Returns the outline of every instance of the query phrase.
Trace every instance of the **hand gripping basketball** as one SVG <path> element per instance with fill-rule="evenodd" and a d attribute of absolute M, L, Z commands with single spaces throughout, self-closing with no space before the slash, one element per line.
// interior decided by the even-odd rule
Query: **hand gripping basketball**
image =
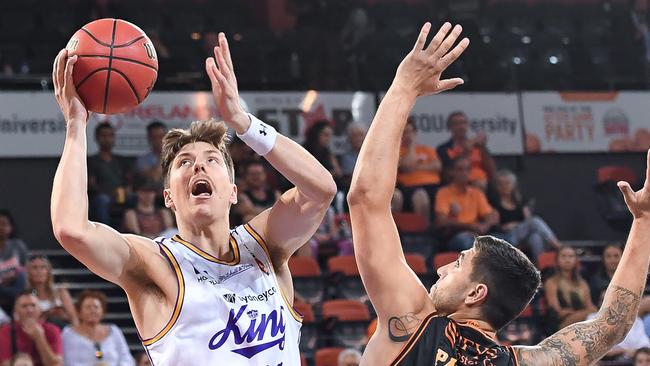
<path fill-rule="evenodd" d="M 70 123 L 73 120 L 86 123 L 88 119 L 88 111 L 77 92 L 72 77 L 74 65 L 77 61 L 77 56 L 67 57 L 67 50 L 64 49 L 59 52 L 54 61 L 52 77 L 56 99 L 65 119 L 66 123 Z"/>

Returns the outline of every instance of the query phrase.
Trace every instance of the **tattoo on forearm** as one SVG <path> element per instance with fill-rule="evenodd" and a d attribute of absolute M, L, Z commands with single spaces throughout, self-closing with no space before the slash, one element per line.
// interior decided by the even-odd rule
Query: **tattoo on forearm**
<path fill-rule="evenodd" d="M 389 338 L 394 342 L 402 343 L 407 341 L 420 324 L 420 320 L 415 313 L 408 313 L 399 317 L 395 316 L 389 318 L 388 322 Z"/>
<path fill-rule="evenodd" d="M 637 315 L 641 294 L 619 286 L 611 286 L 608 290 L 604 304 L 597 317 L 593 320 L 574 324 L 565 328 L 542 342 L 536 347 L 515 349 L 521 366 L 543 365 L 566 366 L 589 365 L 600 359 L 612 347 L 623 339 L 631 327 Z"/>

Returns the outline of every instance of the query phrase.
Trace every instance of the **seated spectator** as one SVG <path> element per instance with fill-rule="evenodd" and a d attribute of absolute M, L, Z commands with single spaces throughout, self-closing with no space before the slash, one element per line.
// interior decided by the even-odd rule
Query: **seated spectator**
<path fill-rule="evenodd" d="M 394 211 L 412 211 L 421 215 L 429 222 L 432 204 L 440 184 L 441 163 L 436 150 L 428 146 L 417 144 L 417 129 L 413 118 L 409 117 L 403 133 L 400 151 L 397 180 L 397 186 L 392 207 Z"/>
<path fill-rule="evenodd" d="M 453 161 L 452 182 L 438 190 L 435 203 L 436 227 L 443 241 L 446 242 L 449 250 L 461 251 L 473 247 L 475 236 L 488 233 L 491 227 L 498 223 L 498 213 L 490 206 L 484 193 L 479 189 L 472 186 L 469 181 L 470 163 L 467 158 L 461 157 Z"/>
<path fill-rule="evenodd" d="M 615 244 L 608 244 L 605 248 L 602 254 L 602 264 L 597 272 L 589 279 L 589 283 L 592 301 L 598 302 L 600 296 L 607 288 L 620 261 L 622 255 L 622 251 L 621 247 Z"/>
<path fill-rule="evenodd" d="M 27 258 L 27 249 L 24 241 L 16 237 L 15 227 L 13 218 L 9 211 L 5 210 L 0 210 L 0 307 L 8 314 L 12 314 L 13 305 L 17 294 L 25 290 L 26 284 L 26 274 L 24 270 L 24 266 Z"/>
<path fill-rule="evenodd" d="M 499 331 L 498 336 L 499 341 L 503 345 L 534 345 L 534 331 L 529 323 L 515 319 L 515 320 L 507 324 L 506 327 Z"/>
<path fill-rule="evenodd" d="M 336 158 L 330 149 L 330 145 L 333 133 L 333 129 L 328 121 L 321 121 L 317 122 L 307 130 L 305 141 L 302 146 L 311 154 L 330 172 L 337 183 L 339 182 L 342 177 L 342 171 Z"/>
<path fill-rule="evenodd" d="M 145 236 L 153 239 L 159 236 L 163 232 L 173 227 L 173 220 L 171 212 L 166 208 L 160 208 L 155 206 L 157 183 L 149 180 L 138 179 L 135 186 L 137 201 L 135 208 L 125 210 L 124 218 L 124 227 L 125 231 L 136 234 Z"/>
<path fill-rule="evenodd" d="M 353 348 L 344 349 L 340 354 L 339 352 L 337 366 L 359 366 L 361 361 L 362 353 L 357 350 Z"/>
<path fill-rule="evenodd" d="M 353 123 L 348 126 L 347 131 L 348 150 L 339 157 L 343 179 L 343 188 L 348 189 L 351 182 L 351 179 L 361 147 L 366 135 L 366 130 L 364 126 L 359 123 Z"/>
<path fill-rule="evenodd" d="M 25 290 L 16 297 L 14 308 L 14 321 L 0 327 L 0 366 L 9 366 L 11 358 L 18 353 L 25 353 L 30 356 L 35 366 L 61 366 L 63 349 L 61 339 L 60 329 L 55 325 L 41 320 L 41 311 L 38 304 L 38 299 L 29 290 Z"/>
<path fill-rule="evenodd" d="M 92 219 L 105 224 L 111 225 L 111 208 L 115 205 L 124 205 L 127 199 L 127 195 L 130 191 L 130 184 L 132 177 L 130 165 L 124 157 L 112 153 L 115 140 L 115 132 L 112 126 L 108 122 L 104 122 L 97 125 L 95 132 L 95 137 L 99 151 L 98 153 L 89 157 L 87 165 L 88 171 L 88 183 L 91 200 L 91 208 Z"/>
<path fill-rule="evenodd" d="M 32 359 L 30 355 L 25 353 L 17 353 L 12 359 L 10 363 L 10 366 L 34 366 L 33 360 Z"/>
<path fill-rule="evenodd" d="M 78 322 L 77 313 L 70 294 L 66 288 L 59 286 L 55 286 L 52 271 L 52 265 L 48 258 L 44 256 L 31 256 L 28 260 L 26 267 L 27 269 L 27 286 L 38 299 L 40 308 L 42 312 L 43 319 L 56 325 L 62 327 L 70 323 L 75 324 Z"/>
<path fill-rule="evenodd" d="M 650 348 L 646 347 L 640 349 L 635 352 L 633 359 L 633 366 L 650 366 Z"/>
<path fill-rule="evenodd" d="M 558 250 L 555 273 L 544 283 L 544 290 L 546 301 L 550 308 L 551 315 L 549 320 L 555 328 L 560 329 L 577 322 L 585 320 L 587 316 L 597 310 L 592 301 L 588 285 L 579 273 L 579 264 L 576 251 L 571 247 L 564 246 Z"/>
<path fill-rule="evenodd" d="M 135 365 L 135 361 L 131 355 L 123 333 L 116 325 L 101 323 L 106 312 L 106 297 L 103 293 L 95 291 L 84 291 L 79 296 L 76 304 L 79 315 L 79 325 L 65 327 L 62 334 L 64 353 L 64 361 L 66 366 L 85 365 L 94 365 L 100 363 L 107 366 L 120 366 Z"/>
<path fill-rule="evenodd" d="M 488 183 L 494 176 L 496 168 L 494 160 L 487 149 L 487 136 L 483 132 L 471 140 L 468 135 L 469 129 L 469 121 L 464 112 L 457 111 L 452 113 L 448 116 L 447 123 L 447 127 L 451 134 L 451 139 L 437 147 L 437 152 L 445 170 L 452 169 L 454 159 L 461 156 L 465 156 L 469 158 L 471 163 L 470 182 L 485 191 Z"/>
<path fill-rule="evenodd" d="M 151 362 L 146 352 L 142 352 L 138 354 L 136 358 L 136 366 L 152 366 Z"/>
<path fill-rule="evenodd" d="M 532 216 L 530 209 L 522 198 L 517 183 L 517 178 L 513 172 L 504 169 L 496 172 L 496 188 L 498 196 L 491 202 L 494 208 L 498 211 L 500 220 L 499 224 L 500 230 L 505 234 L 501 237 L 517 247 L 527 246 L 526 251 L 530 253 L 531 258 L 535 259 L 546 249 L 558 249 L 561 245 L 556 236 L 543 219 L 537 216 Z"/>
<path fill-rule="evenodd" d="M 245 189 L 239 192 L 238 201 L 235 209 L 242 218 L 243 222 L 247 222 L 265 210 L 271 207 L 280 197 L 280 192 L 270 188 L 267 181 L 267 176 L 264 165 L 260 162 L 252 162 L 246 168 L 245 179 Z"/>
<path fill-rule="evenodd" d="M 161 165 L 160 161 L 162 152 L 162 140 L 167 131 L 166 125 L 159 121 L 153 121 L 147 125 L 147 139 L 150 147 L 150 151 L 136 159 L 136 172 L 138 176 L 146 178 L 155 184 L 157 196 L 157 201 L 162 202 L 163 181 Z"/>

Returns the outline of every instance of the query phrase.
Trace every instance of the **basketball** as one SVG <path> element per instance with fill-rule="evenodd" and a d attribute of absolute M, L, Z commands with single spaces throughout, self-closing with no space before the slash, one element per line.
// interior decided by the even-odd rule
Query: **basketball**
<path fill-rule="evenodd" d="M 72 36 L 66 47 L 69 57 L 77 55 L 78 59 L 74 67 L 73 77 L 74 83 L 79 95 L 89 110 L 97 113 L 108 114 L 113 114 L 125 112 L 140 104 L 150 93 L 157 78 L 158 62 L 155 50 L 151 41 L 141 29 L 133 24 L 123 20 L 106 18 L 93 21 L 85 25 Z"/>

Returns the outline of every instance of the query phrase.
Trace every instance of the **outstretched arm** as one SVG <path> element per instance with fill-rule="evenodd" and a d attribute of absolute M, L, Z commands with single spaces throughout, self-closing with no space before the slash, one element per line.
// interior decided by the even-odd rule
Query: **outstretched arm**
<path fill-rule="evenodd" d="M 272 208 L 261 213 L 250 222 L 251 226 L 260 232 L 268 242 L 273 262 L 276 269 L 284 264 L 289 257 L 312 236 L 320 224 L 327 209 L 336 192 L 336 186 L 331 175 L 315 158 L 299 145 L 287 137 L 278 134 L 273 148 L 264 156 L 271 164 L 277 170 L 292 183 L 296 186 L 284 193 Z M 224 34 L 219 33 L 219 46 L 215 47 L 215 57 L 206 59 L 206 70 L 211 81 L 213 94 L 219 111 L 226 124 L 240 134 L 245 133 L 251 125 L 251 120 L 240 105 L 236 79 L 227 41 Z"/>
<path fill-rule="evenodd" d="M 461 32 L 461 26 L 456 26 L 450 33 L 451 25 L 446 22 L 425 49 L 425 41 L 432 25 L 425 23 L 414 48 L 400 64 L 393 82 L 381 103 L 360 152 L 353 174 L 351 187 L 348 196 L 354 241 L 355 255 L 366 290 L 378 314 L 378 330 L 384 334 L 389 330 L 388 335 L 396 342 L 403 341 L 419 323 L 418 317 L 424 312 L 432 310 L 427 291 L 407 264 L 401 246 L 398 233 L 390 211 L 390 202 L 395 186 L 401 137 L 409 114 L 418 96 L 436 93 L 451 89 L 463 83 L 460 78 L 440 80 L 441 73 L 456 59 L 460 56 L 469 43 L 465 38 L 455 47 L 451 49 Z"/>
<path fill-rule="evenodd" d="M 534 347 L 515 348 L 521 365 L 590 365 L 605 355 L 608 350 L 623 340 L 633 324 L 638 312 L 640 299 L 643 293 L 650 262 L 650 151 L 649 151 L 645 186 L 639 191 L 635 193 L 625 181 L 617 184 L 625 196 L 625 201 L 633 215 L 634 219 L 622 257 L 608 288 L 602 305 L 596 317 L 589 321 L 577 323 L 563 329 Z"/>
<path fill-rule="evenodd" d="M 62 50 L 56 58 L 52 75 L 56 98 L 65 119 L 67 128 L 64 149 L 54 178 L 51 201 L 51 219 L 55 236 L 65 250 L 71 254 L 99 276 L 124 287 L 127 274 L 139 269 L 141 249 L 148 248 L 145 239 L 128 240 L 113 229 L 103 224 L 91 222 L 88 217 L 86 132 L 88 113 L 77 93 L 73 83 L 72 75 L 77 56 L 67 57 L 67 50 Z M 151 260 L 155 260 L 158 251 L 150 244 Z"/>

